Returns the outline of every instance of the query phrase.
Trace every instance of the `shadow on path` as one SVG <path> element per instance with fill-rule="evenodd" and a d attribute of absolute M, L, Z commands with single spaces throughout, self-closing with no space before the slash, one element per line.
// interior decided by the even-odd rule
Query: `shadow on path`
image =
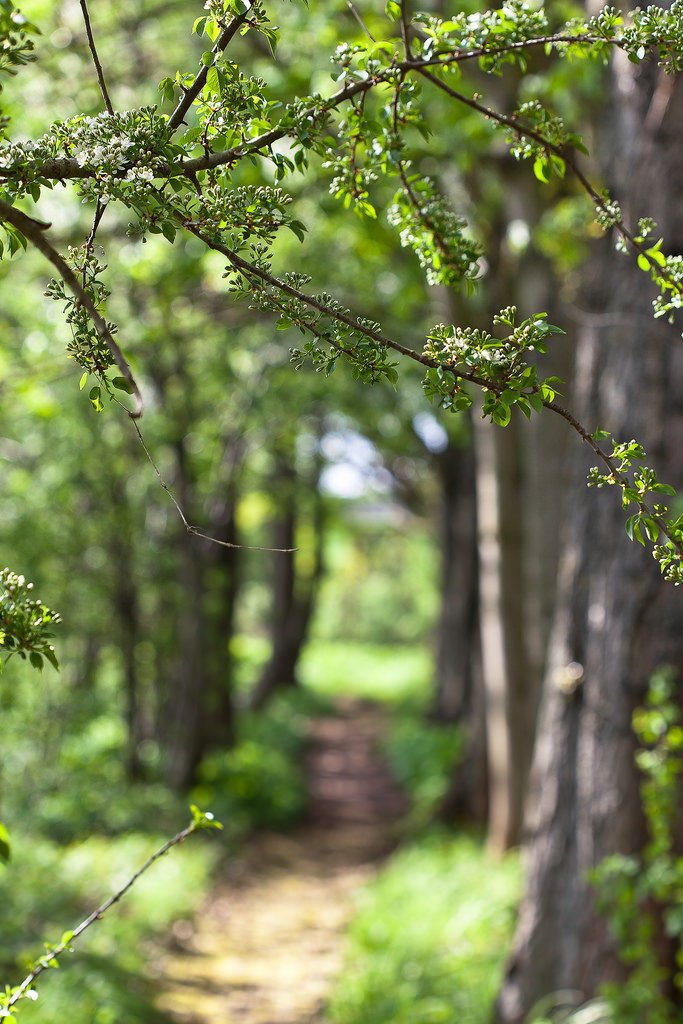
<path fill-rule="evenodd" d="M 166 955 L 161 965 L 162 989 L 159 1005 L 181 1024 L 323 1024 L 325 997 L 342 964 L 344 930 L 354 909 L 354 893 L 370 878 L 395 842 L 396 824 L 408 806 L 377 750 L 385 724 L 382 710 L 365 702 L 339 701 L 336 716 L 313 720 L 307 762 L 310 797 L 309 821 L 291 834 L 260 833 L 249 842 L 226 880 L 217 886 L 198 918 L 195 932 L 183 937 L 187 949 Z"/>

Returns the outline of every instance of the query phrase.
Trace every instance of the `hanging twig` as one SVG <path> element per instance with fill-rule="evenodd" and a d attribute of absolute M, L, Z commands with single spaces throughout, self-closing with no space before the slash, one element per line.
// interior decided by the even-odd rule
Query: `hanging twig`
<path fill-rule="evenodd" d="M 289 554 L 295 552 L 297 548 L 274 548 L 263 546 L 237 544 L 221 540 L 206 533 L 190 523 L 183 509 L 162 474 L 148 447 L 137 422 L 133 421 L 133 426 L 145 454 L 153 469 L 162 488 L 167 494 L 175 507 L 187 533 L 221 547 L 257 551 Z"/>
<path fill-rule="evenodd" d="M 79 0 L 85 26 L 88 43 L 90 50 L 104 104 L 107 111 L 110 115 L 114 113 L 114 111 L 107 88 L 102 67 L 98 56 L 92 31 L 86 0 Z"/>

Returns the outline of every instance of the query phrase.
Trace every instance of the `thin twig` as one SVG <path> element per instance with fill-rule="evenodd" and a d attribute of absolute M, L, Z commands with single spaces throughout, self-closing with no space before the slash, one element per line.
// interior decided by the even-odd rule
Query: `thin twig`
<path fill-rule="evenodd" d="M 126 359 L 113 337 L 107 324 L 76 276 L 66 262 L 48 241 L 43 231 L 49 226 L 30 217 L 0 198 L 0 221 L 7 221 L 13 224 L 46 258 L 55 268 L 70 290 L 87 311 L 99 335 L 105 342 L 122 374 L 128 383 L 136 403 L 136 409 L 127 412 L 132 419 L 139 418 L 143 412 L 143 402 L 141 393 Z"/>
<path fill-rule="evenodd" d="M 244 545 L 221 540 L 206 533 L 190 523 L 184 511 L 161 472 L 147 445 L 138 423 L 133 419 L 133 426 L 145 454 L 153 469 L 162 488 L 167 494 L 175 507 L 187 533 L 210 542 L 216 545 L 227 548 L 279 553 L 294 553 L 297 548 L 273 548 L 264 546 Z"/>
<path fill-rule="evenodd" d="M 366 25 L 358 10 L 352 0 L 347 0 L 347 6 L 351 12 L 363 32 L 367 35 L 371 42 L 375 43 L 377 41 Z"/>
<path fill-rule="evenodd" d="M 411 53 L 409 39 L 409 16 L 407 10 L 407 0 L 400 0 L 400 19 L 401 33 L 404 50 L 405 61 L 411 61 Z"/>
<path fill-rule="evenodd" d="M 4 1006 L 8 1009 L 15 1005 L 33 986 L 37 978 L 52 966 L 52 962 L 57 960 L 64 952 L 70 949 L 72 943 L 101 918 L 113 906 L 118 903 L 137 881 L 151 866 L 171 849 L 184 841 L 199 828 L 194 821 L 161 846 L 132 876 L 122 887 L 96 909 L 75 928 L 68 939 L 59 943 L 54 949 L 48 951 L 19 985 L 14 990 Z"/>
<path fill-rule="evenodd" d="M 86 289 L 87 259 L 93 251 L 96 236 L 99 225 L 106 209 L 106 205 L 98 198 L 96 202 L 96 208 L 90 233 L 84 245 L 86 259 L 84 263 L 82 278 L 82 287 Z"/>
<path fill-rule="evenodd" d="M 104 104 L 107 111 L 110 115 L 113 115 L 114 109 L 107 88 L 102 67 L 98 55 L 95 43 L 88 11 L 86 0 L 79 0 L 85 26 L 88 43 L 90 50 Z"/>

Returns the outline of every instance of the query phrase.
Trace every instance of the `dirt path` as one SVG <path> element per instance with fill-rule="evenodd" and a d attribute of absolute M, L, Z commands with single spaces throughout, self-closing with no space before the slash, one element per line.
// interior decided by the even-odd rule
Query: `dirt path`
<path fill-rule="evenodd" d="M 324 1000 L 343 960 L 343 932 L 352 913 L 354 893 L 373 873 L 393 844 L 395 825 L 406 805 L 376 749 L 384 724 L 380 709 L 351 701 L 339 704 L 338 715 L 313 721 L 307 766 L 311 799 L 310 823 L 288 835 L 262 834 L 252 840 L 227 880 L 216 889 L 198 919 L 197 931 L 186 937 L 184 952 L 168 955 L 163 964 L 164 983 L 159 1005 L 181 1024 L 324 1024 Z"/>

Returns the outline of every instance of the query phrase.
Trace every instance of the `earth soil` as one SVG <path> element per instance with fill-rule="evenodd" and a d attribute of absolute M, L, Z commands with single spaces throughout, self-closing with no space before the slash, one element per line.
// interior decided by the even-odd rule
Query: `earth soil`
<path fill-rule="evenodd" d="M 398 822 L 407 809 L 405 798 L 393 780 L 379 750 L 386 719 L 381 709 L 365 701 L 339 700 L 333 715 L 312 720 L 306 766 L 310 797 L 308 821 L 290 834 L 260 833 L 253 837 L 208 898 L 194 925 L 180 924 L 173 946 L 160 962 L 161 988 L 158 1006 L 179 1024 L 324 1024 L 327 994 L 343 963 L 345 930 L 353 913 L 355 897 L 396 843 Z"/>

